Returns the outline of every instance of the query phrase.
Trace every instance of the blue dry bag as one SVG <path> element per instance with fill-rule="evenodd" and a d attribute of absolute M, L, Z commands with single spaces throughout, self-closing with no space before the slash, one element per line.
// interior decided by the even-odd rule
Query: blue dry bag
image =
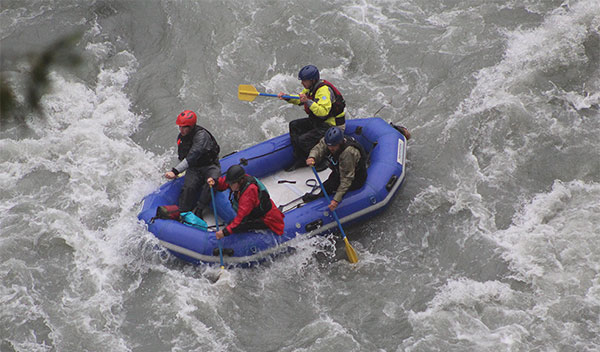
<path fill-rule="evenodd" d="M 206 222 L 202 219 L 197 216 L 193 213 L 193 212 L 189 211 L 187 212 L 183 212 L 179 215 L 181 215 L 181 221 L 186 225 L 194 227 L 203 230 L 207 230 L 208 227 Z"/>

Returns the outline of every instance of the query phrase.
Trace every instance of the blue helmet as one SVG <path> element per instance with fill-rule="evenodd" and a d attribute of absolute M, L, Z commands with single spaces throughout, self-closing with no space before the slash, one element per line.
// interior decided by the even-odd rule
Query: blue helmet
<path fill-rule="evenodd" d="M 319 71 L 317 67 L 313 65 L 307 65 L 302 68 L 299 72 L 298 77 L 299 80 L 319 80 L 320 76 Z"/>
<path fill-rule="evenodd" d="M 335 127 L 330 127 L 327 131 L 325 135 L 325 141 L 326 145 L 330 146 L 334 146 L 342 143 L 344 139 L 344 136 L 342 130 L 337 127 L 333 126 Z"/>

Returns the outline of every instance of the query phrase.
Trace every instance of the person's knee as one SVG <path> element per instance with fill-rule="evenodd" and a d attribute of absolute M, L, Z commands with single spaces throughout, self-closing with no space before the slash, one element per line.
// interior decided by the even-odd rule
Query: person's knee
<path fill-rule="evenodd" d="M 294 120 L 289 123 L 289 128 L 290 134 L 297 135 L 299 135 L 302 131 L 302 129 L 298 120 Z"/>
<path fill-rule="evenodd" d="M 312 144 L 316 139 L 316 143 L 320 139 L 316 133 L 315 134 L 314 130 L 308 130 L 310 131 L 306 131 L 299 136 L 299 138 L 300 142 L 308 144 Z"/>
<path fill-rule="evenodd" d="M 187 195 L 198 194 L 201 189 L 198 184 L 193 184 L 189 183 L 191 184 L 185 184 L 182 186 L 181 193 Z"/>
<path fill-rule="evenodd" d="M 209 177 L 210 177 L 214 179 L 216 181 L 221 175 L 221 171 L 220 167 L 214 167 L 209 171 L 207 179 Z"/>

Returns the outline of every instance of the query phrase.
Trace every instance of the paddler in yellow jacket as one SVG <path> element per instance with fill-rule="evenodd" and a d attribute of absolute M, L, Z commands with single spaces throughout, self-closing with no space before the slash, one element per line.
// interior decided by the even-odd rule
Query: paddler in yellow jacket
<path fill-rule="evenodd" d="M 285 93 L 278 93 L 279 98 L 293 104 L 302 106 L 309 117 L 294 120 L 290 122 L 289 127 L 290 138 L 294 153 L 294 163 L 285 171 L 292 171 L 306 165 L 305 161 L 312 147 L 316 145 L 325 134 L 330 127 L 336 126 L 343 131 L 345 128 L 345 102 L 339 90 L 329 82 L 325 80 L 321 80 L 318 68 L 313 65 L 306 65 L 299 72 L 298 77 L 301 83 L 304 88 L 299 95 L 299 99 L 287 99 L 282 97 Z M 326 164 L 319 164 L 316 169 L 320 171 L 326 168 Z"/>

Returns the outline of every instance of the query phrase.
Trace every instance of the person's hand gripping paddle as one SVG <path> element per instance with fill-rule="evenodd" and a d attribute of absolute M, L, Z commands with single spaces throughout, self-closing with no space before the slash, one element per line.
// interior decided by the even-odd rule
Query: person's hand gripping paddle
<path fill-rule="evenodd" d="M 348 259 L 352 263 L 358 263 L 358 257 L 355 251 L 349 242 L 343 229 L 339 219 L 335 210 L 331 210 L 333 215 L 341 232 L 343 239 L 345 243 L 345 247 Z M 327 203 L 331 203 L 329 196 L 326 191 L 324 186 L 313 164 L 311 167 L 314 174 L 320 186 Z"/>

